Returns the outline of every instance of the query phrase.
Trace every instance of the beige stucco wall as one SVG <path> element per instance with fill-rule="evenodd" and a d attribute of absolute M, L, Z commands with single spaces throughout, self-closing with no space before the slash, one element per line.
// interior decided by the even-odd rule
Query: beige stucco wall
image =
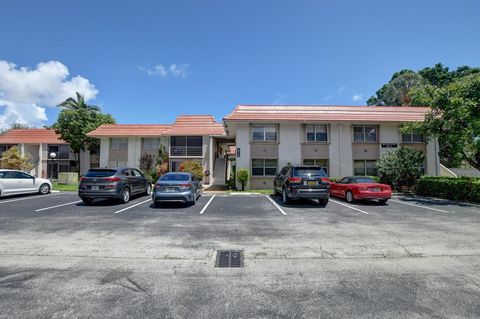
<path fill-rule="evenodd" d="M 352 146 L 352 159 L 355 160 L 378 160 L 380 155 L 379 144 L 375 143 L 353 143 Z"/>
<path fill-rule="evenodd" d="M 330 145 L 326 143 L 322 144 L 318 143 L 306 143 L 301 145 L 301 158 L 304 159 L 329 159 L 330 155 L 329 156 Z"/>
<path fill-rule="evenodd" d="M 253 158 L 278 158 L 279 156 L 279 145 L 276 143 L 270 143 L 252 142 L 250 145 L 250 157 Z"/>
<path fill-rule="evenodd" d="M 352 132 L 350 124 L 331 124 L 330 127 L 329 162 L 330 176 L 335 177 L 353 175 L 352 145 Z"/>
<path fill-rule="evenodd" d="M 254 189 L 252 190 L 259 189 L 273 189 L 273 181 L 274 177 L 252 177 L 250 185 L 250 189 Z"/>
<path fill-rule="evenodd" d="M 250 147 L 250 132 L 248 123 L 237 123 L 235 132 L 236 136 L 236 145 L 237 149 L 240 149 L 240 156 L 236 158 L 236 167 L 237 171 L 240 169 L 247 169 L 251 175 L 250 164 L 251 160 Z M 246 189 L 250 189 L 250 182 L 247 182 Z M 240 188 L 241 186 L 237 181 L 237 187 Z"/>
<path fill-rule="evenodd" d="M 302 128 L 301 124 L 295 123 L 281 123 L 279 126 L 279 133 L 278 156 L 278 170 L 285 166 L 289 163 L 296 165 L 301 164 L 301 158 L 302 150 L 301 152 L 302 132 Z"/>

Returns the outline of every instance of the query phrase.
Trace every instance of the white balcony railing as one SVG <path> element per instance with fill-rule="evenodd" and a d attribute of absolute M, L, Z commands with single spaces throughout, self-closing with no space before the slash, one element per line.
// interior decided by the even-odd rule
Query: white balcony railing
<path fill-rule="evenodd" d="M 197 156 L 201 157 L 202 155 L 202 146 L 170 146 L 170 156 L 173 157 L 177 156 L 188 157 L 193 157 Z"/>

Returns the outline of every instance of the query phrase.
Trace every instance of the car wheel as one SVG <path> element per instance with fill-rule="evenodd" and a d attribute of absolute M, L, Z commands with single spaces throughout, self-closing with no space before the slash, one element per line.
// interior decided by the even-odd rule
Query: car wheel
<path fill-rule="evenodd" d="M 46 184 L 42 184 L 39 189 L 39 193 L 43 195 L 45 195 L 49 193 L 50 191 L 50 187 L 49 185 L 45 183 Z"/>
<path fill-rule="evenodd" d="M 346 198 L 347 202 L 352 203 L 356 200 L 355 199 L 352 192 L 351 191 L 347 191 L 346 194 Z"/>
<path fill-rule="evenodd" d="M 287 195 L 286 189 L 284 188 L 282 192 L 282 202 L 285 204 L 289 204 L 290 202 L 290 200 Z"/>
<path fill-rule="evenodd" d="M 91 205 L 93 203 L 93 199 L 89 198 L 82 198 L 83 203 L 87 206 Z"/>
<path fill-rule="evenodd" d="M 151 195 L 152 189 L 152 188 L 151 184 L 148 184 L 147 186 L 144 194 L 148 196 Z"/>
<path fill-rule="evenodd" d="M 380 201 L 379 199 L 379 204 L 385 205 L 387 203 L 388 199 L 381 199 Z"/>
<path fill-rule="evenodd" d="M 326 199 L 320 199 L 318 200 L 319 204 L 319 205 L 324 206 L 326 206 L 328 204 L 329 200 L 328 198 Z"/>
<path fill-rule="evenodd" d="M 129 202 L 131 193 L 130 194 L 130 189 L 127 187 L 125 187 L 122 191 L 121 195 L 121 199 L 122 203 L 126 204 L 127 203 Z"/>

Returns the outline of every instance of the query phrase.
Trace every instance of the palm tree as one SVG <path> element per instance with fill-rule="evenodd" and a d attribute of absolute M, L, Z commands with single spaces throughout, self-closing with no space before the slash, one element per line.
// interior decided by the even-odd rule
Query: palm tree
<path fill-rule="evenodd" d="M 87 109 L 94 112 L 100 112 L 101 110 L 100 106 L 94 105 L 89 105 L 85 103 L 85 101 L 84 96 L 77 92 L 76 93 L 77 98 L 75 101 L 75 99 L 71 97 L 67 99 L 63 102 L 58 105 L 60 107 L 73 110 Z"/>

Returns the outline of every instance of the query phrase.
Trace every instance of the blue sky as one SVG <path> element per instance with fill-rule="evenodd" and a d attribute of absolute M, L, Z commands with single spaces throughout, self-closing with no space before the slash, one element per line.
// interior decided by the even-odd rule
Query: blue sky
<path fill-rule="evenodd" d="M 404 68 L 417 69 L 440 62 L 452 68 L 462 65 L 480 66 L 480 1 L 412 0 L 393 1 L 389 0 L 269 1 L 117 1 L 67 1 L 17 0 L 0 2 L 0 59 L 11 64 L 10 71 L 24 67 L 34 70 L 40 62 L 59 61 L 70 73 L 65 82 L 78 75 L 96 87 L 91 103 L 100 104 L 105 112 L 112 113 L 119 123 L 170 123 L 179 114 L 212 114 L 219 120 L 239 104 L 315 104 L 362 105 L 394 72 Z M 48 119 L 32 120 L 32 125 L 54 121 L 58 112 L 51 100 L 42 99 L 37 91 L 31 101 L 41 108 L 45 108 Z M 0 93 L 0 105 L 2 96 L 24 94 L 28 88 L 20 87 L 13 93 Z M 0 106 L 0 112 L 6 112 L 5 106 Z"/>

